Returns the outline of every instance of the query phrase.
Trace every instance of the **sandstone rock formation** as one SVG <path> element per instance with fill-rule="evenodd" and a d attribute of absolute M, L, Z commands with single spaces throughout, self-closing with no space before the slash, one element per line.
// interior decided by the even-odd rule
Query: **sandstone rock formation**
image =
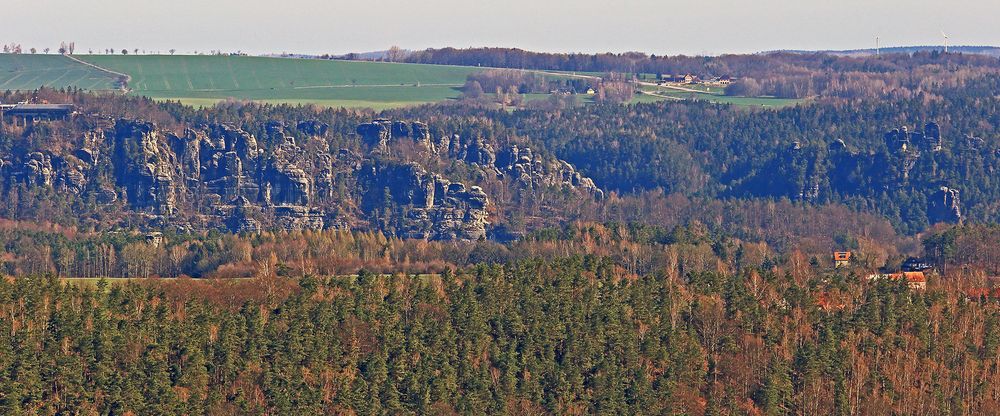
<path fill-rule="evenodd" d="M 450 239 L 480 239 L 486 237 L 487 216 L 486 207 L 489 202 L 487 195 L 477 186 L 467 187 L 462 183 L 454 183 L 435 174 L 431 174 L 415 163 L 399 165 L 368 162 L 359 171 L 358 184 L 362 192 L 362 205 L 366 211 L 394 212 L 384 225 L 395 230 L 397 234 L 409 238 Z"/>
<path fill-rule="evenodd" d="M 297 123 L 297 129 L 301 132 L 314 136 L 325 136 L 329 128 L 329 125 L 315 120 L 308 120 Z"/>
<path fill-rule="evenodd" d="M 535 153 L 528 147 L 509 145 L 496 152 L 495 144 L 481 138 L 446 134 L 433 137 L 432 129 L 422 122 L 379 120 L 357 125 L 358 145 L 336 150 L 328 124 L 311 119 L 292 123 L 267 122 L 250 129 L 264 132 L 258 137 L 239 126 L 225 123 L 194 125 L 174 132 L 143 120 L 99 120 L 76 141 L 72 151 L 41 151 L 0 157 L 0 174 L 29 188 L 47 188 L 79 194 L 97 204 L 126 208 L 115 214 L 131 215 L 130 225 L 142 220 L 150 227 L 172 227 L 182 230 L 220 227 L 236 232 L 255 232 L 271 229 L 301 230 L 335 227 L 373 229 L 408 238 L 478 240 L 486 237 L 492 227 L 489 212 L 491 199 L 480 185 L 447 179 L 448 172 L 429 172 L 427 166 L 462 166 L 460 171 L 496 186 L 505 180 L 509 185 L 534 190 L 569 189 L 594 198 L 604 194 L 568 163 Z M 389 153 L 405 139 L 404 154 Z"/>
<path fill-rule="evenodd" d="M 930 199 L 930 206 L 928 210 L 928 218 L 932 224 L 940 222 L 959 223 L 962 221 L 961 205 L 959 194 L 959 190 L 947 187 L 941 187 Z"/>
<path fill-rule="evenodd" d="M 603 198 L 603 191 L 598 188 L 591 179 L 582 175 L 569 163 L 554 158 L 537 155 L 529 147 L 520 147 L 514 144 L 508 146 L 497 152 L 492 144 L 479 137 L 465 137 L 455 134 L 432 138 L 428 126 L 419 122 L 406 122 L 379 119 L 358 126 L 357 133 L 370 148 L 373 154 L 386 154 L 394 140 L 408 139 L 435 155 L 464 162 L 495 174 L 501 179 L 509 178 L 519 185 L 532 189 L 548 187 L 567 187 L 573 189 L 579 189 L 598 198 Z"/>
<path fill-rule="evenodd" d="M 890 151 L 914 151 L 919 150 L 923 151 L 936 152 L 941 150 L 943 146 L 943 139 L 942 139 L 939 125 L 935 122 L 929 122 L 924 127 L 923 131 L 909 131 L 908 127 L 904 126 L 891 130 L 885 134 L 885 142 Z"/>
<path fill-rule="evenodd" d="M 122 188 L 130 203 L 135 207 L 161 215 L 169 215 L 175 212 L 178 189 L 181 184 L 180 166 L 177 162 L 176 156 L 166 145 L 159 132 L 152 123 L 124 120 L 119 120 L 115 125 L 114 140 L 111 153 L 118 187 Z"/>
<path fill-rule="evenodd" d="M 499 153 L 495 162 L 495 167 L 502 175 L 506 176 L 528 188 L 555 187 L 566 187 L 583 190 L 594 195 L 599 199 L 603 198 L 603 191 L 598 188 L 591 179 L 576 171 L 574 167 L 567 162 L 561 160 L 543 158 L 534 154 L 530 148 L 520 148 L 514 144 Z"/>

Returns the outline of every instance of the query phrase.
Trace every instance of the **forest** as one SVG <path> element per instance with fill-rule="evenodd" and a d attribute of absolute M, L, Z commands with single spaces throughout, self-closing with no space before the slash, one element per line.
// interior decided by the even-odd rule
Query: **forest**
<path fill-rule="evenodd" d="M 794 107 L 751 108 L 689 100 L 627 104 L 569 99 L 556 105 L 494 106 L 477 101 L 473 89 L 455 101 L 380 111 L 266 104 L 233 100 L 201 108 L 131 96 L 50 89 L 0 93 L 0 102 L 72 103 L 76 114 L 54 120 L 0 120 L 0 414 L 656 414 L 735 415 L 997 414 L 1000 407 L 1000 184 L 995 178 L 1000 156 L 1000 60 L 983 56 L 919 52 L 866 58 L 807 54 L 740 55 L 711 58 L 542 54 L 511 50 L 441 50 L 410 53 L 399 61 L 496 67 L 470 77 L 480 93 L 516 94 L 565 88 L 572 97 L 585 84 L 545 79 L 509 68 L 595 72 L 626 87 L 632 73 L 708 73 L 743 78 L 740 94 L 809 97 Z M 919 282 L 890 277 L 914 263 L 923 264 Z M 848 264 L 835 264 L 833 252 L 850 252 Z"/>
<path fill-rule="evenodd" d="M 99 413 L 104 414 L 387 414 L 987 414 L 997 410 L 1000 307 L 994 302 L 965 295 L 963 285 L 976 279 L 959 273 L 931 280 L 928 290 L 915 290 L 893 281 L 869 282 L 859 275 L 865 268 L 832 269 L 827 259 L 807 258 L 800 251 L 778 256 L 763 245 L 716 239 L 700 226 L 672 230 L 584 224 L 541 232 L 525 240 L 518 252 L 538 252 L 539 257 L 495 263 L 482 256 L 476 265 L 429 274 L 379 274 L 363 269 L 350 276 L 324 277 L 261 264 L 255 279 L 151 279 L 124 283 L 103 279 L 92 285 L 61 283 L 54 275 L 0 280 L 0 406 L 5 414 Z M 940 235 L 926 242 L 963 239 Z"/>

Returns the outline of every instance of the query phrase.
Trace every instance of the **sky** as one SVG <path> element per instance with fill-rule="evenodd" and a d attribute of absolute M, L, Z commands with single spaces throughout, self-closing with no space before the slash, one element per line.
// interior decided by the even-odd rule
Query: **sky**
<path fill-rule="evenodd" d="M 0 0 L 0 44 L 19 43 L 26 49 L 32 47 L 57 49 L 61 41 L 75 41 L 78 53 L 109 48 L 184 53 L 220 50 L 225 52 L 331 54 L 383 50 L 393 45 L 413 50 L 435 47 L 464 47 L 497 46 L 549 52 L 615 52 L 638 51 L 657 54 L 712 55 L 790 49 L 814 50 L 871 48 L 879 35 L 883 46 L 940 45 L 943 31 L 949 35 L 951 45 L 1000 45 L 1000 0 L 716 0 L 712 1 L 636 0 L 369 0 L 363 1 L 307 0 Z"/>

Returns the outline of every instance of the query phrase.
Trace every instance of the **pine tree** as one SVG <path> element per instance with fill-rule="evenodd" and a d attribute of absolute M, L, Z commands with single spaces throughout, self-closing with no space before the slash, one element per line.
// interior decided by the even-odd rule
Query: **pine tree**
<path fill-rule="evenodd" d="M 773 357 L 768 367 L 764 382 L 758 395 L 758 402 L 761 406 L 766 414 L 771 415 L 781 415 L 790 413 L 792 401 L 793 387 L 787 362 L 779 357 Z"/>

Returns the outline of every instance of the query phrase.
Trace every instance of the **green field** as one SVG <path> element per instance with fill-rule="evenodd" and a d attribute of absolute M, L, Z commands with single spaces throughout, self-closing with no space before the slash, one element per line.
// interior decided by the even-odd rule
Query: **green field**
<path fill-rule="evenodd" d="M 0 90 L 33 90 L 43 86 L 54 88 L 75 87 L 91 90 L 111 90 L 115 88 L 115 76 L 91 67 L 81 64 L 61 55 L 0 54 Z"/>
<path fill-rule="evenodd" d="M 311 59 L 276 58 L 237 56 L 178 56 L 148 55 L 140 56 L 84 55 L 79 58 L 104 68 L 131 75 L 129 86 L 134 93 L 158 99 L 178 100 L 187 104 L 204 105 L 227 99 L 250 100 L 277 103 L 311 103 L 326 106 L 367 107 L 384 108 L 446 100 L 458 97 L 467 76 L 478 69 L 470 67 L 339 61 Z"/>
<path fill-rule="evenodd" d="M 671 98 L 658 97 L 649 93 L 686 100 L 692 99 L 724 104 L 730 104 L 743 107 L 758 107 L 777 108 L 791 106 L 804 101 L 800 99 L 790 99 L 770 97 L 757 97 L 727 96 L 718 91 L 713 91 L 707 86 L 684 86 L 686 88 L 705 92 L 697 92 L 685 91 L 658 86 L 644 86 L 640 89 L 646 94 L 637 94 L 632 102 L 653 102 Z"/>

